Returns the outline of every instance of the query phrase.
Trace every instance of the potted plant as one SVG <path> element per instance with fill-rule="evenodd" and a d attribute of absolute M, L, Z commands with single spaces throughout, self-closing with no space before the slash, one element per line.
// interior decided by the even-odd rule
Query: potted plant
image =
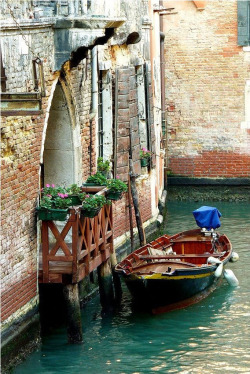
<path fill-rule="evenodd" d="M 72 205 L 81 205 L 83 200 L 85 196 L 85 194 L 86 193 L 82 192 L 81 187 L 78 187 L 77 184 L 73 184 L 66 189 L 68 196 L 71 200 Z"/>
<path fill-rule="evenodd" d="M 54 220 L 63 221 L 67 218 L 68 209 L 71 205 L 71 199 L 68 198 L 68 195 L 63 187 L 55 187 L 55 185 L 51 185 L 47 184 L 45 188 L 42 189 L 42 198 L 41 196 L 39 207 L 36 209 L 38 214 L 38 219 L 47 221 L 48 220 Z"/>
<path fill-rule="evenodd" d="M 107 160 L 105 161 L 104 162 L 102 157 L 98 157 L 97 162 L 97 171 L 99 172 L 106 177 L 107 177 L 108 173 L 110 169 L 110 162 Z"/>
<path fill-rule="evenodd" d="M 117 200 L 121 199 L 122 195 L 122 193 L 127 191 L 127 185 L 117 177 L 116 179 L 111 179 L 107 181 L 107 184 L 108 190 L 106 194 L 107 199 L 112 200 Z"/>
<path fill-rule="evenodd" d="M 99 195 L 95 194 L 96 195 L 86 195 L 85 198 L 82 203 L 81 210 L 81 214 L 85 217 L 87 217 L 92 218 L 96 216 L 104 205 L 107 204 L 107 200 L 106 199 L 103 195 Z"/>
<path fill-rule="evenodd" d="M 146 167 L 148 164 L 151 156 L 151 152 L 144 147 L 140 151 L 140 155 L 141 165 L 142 167 Z"/>
<path fill-rule="evenodd" d="M 107 182 L 107 179 L 102 173 L 98 172 L 97 173 L 90 175 L 84 184 L 84 186 L 106 186 Z"/>

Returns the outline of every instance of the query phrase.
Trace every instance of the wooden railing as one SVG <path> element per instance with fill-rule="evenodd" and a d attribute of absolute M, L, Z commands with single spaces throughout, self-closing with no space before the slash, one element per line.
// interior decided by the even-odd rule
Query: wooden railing
<path fill-rule="evenodd" d="M 41 234 L 41 243 L 39 267 L 39 283 L 77 283 L 108 259 L 113 250 L 113 234 L 112 205 L 105 205 L 96 217 L 92 218 L 87 218 L 82 216 L 79 208 L 70 208 L 69 213 L 69 217 L 62 225 L 57 224 L 53 221 L 42 221 Z"/>

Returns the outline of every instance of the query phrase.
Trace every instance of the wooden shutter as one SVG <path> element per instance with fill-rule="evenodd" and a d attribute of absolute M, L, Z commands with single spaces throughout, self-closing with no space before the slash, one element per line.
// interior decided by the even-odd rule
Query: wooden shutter
<path fill-rule="evenodd" d="M 250 1 L 246 0 L 238 0 L 238 45 L 245 46 L 250 45 Z"/>

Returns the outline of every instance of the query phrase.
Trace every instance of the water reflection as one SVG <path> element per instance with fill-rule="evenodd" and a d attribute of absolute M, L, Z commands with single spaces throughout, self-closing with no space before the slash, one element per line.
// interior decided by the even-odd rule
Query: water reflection
<path fill-rule="evenodd" d="M 199 374 L 250 373 L 250 326 L 249 322 L 250 312 L 250 288 L 249 279 L 250 255 L 249 240 L 250 214 L 249 207 L 244 204 L 235 204 L 219 203 L 215 206 L 222 212 L 222 226 L 220 231 L 226 233 L 230 238 L 235 250 L 240 254 L 240 261 L 227 266 L 232 269 L 239 280 L 240 286 L 232 289 L 224 280 L 220 288 L 216 289 L 210 296 L 199 303 L 185 309 L 155 316 L 144 313 L 133 313 L 130 295 L 125 287 L 120 307 L 114 314 L 102 316 L 98 297 L 92 300 L 82 312 L 84 341 L 82 345 L 66 345 L 66 332 L 64 328 L 58 330 L 51 336 L 45 339 L 40 350 L 30 356 L 27 361 L 18 367 L 13 373 L 41 373 L 52 374 L 56 373 L 85 374 L 107 373 L 116 374 L 176 373 L 181 374 L 197 373 Z M 169 204 L 164 230 L 169 234 L 195 227 L 190 213 L 201 205 L 216 205 L 213 203 L 174 203 Z"/>

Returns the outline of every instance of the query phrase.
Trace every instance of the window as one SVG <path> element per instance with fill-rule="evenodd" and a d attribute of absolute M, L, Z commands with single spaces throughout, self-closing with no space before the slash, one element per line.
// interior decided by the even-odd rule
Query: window
<path fill-rule="evenodd" d="M 238 0 L 238 45 L 243 46 L 249 46 L 250 44 L 250 1 L 246 0 Z"/>
<path fill-rule="evenodd" d="M 1 46 L 0 49 L 0 56 L 1 72 L 1 92 L 6 92 L 6 82 L 7 78 L 5 73 L 5 69 L 3 65 L 3 61 L 2 57 Z"/>

